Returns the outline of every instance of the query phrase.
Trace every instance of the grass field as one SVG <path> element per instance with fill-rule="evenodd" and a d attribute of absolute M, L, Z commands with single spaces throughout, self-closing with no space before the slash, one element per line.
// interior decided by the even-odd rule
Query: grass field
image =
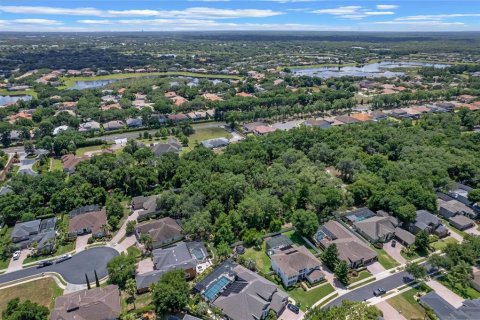
<path fill-rule="evenodd" d="M 63 167 L 62 162 L 60 159 L 52 159 L 53 162 L 52 167 L 52 171 L 59 170 L 59 171 L 63 171 Z"/>
<path fill-rule="evenodd" d="M 459 242 L 455 239 L 453 238 L 448 238 L 446 239 L 441 239 L 435 242 L 430 244 L 432 248 L 436 251 L 437 250 L 442 250 L 450 243 L 455 243 Z"/>
<path fill-rule="evenodd" d="M 425 319 L 425 311 L 423 307 L 415 300 L 414 296 L 419 292 L 424 292 L 432 289 L 425 285 L 421 285 L 419 286 L 408 290 L 401 294 L 387 300 L 388 303 L 403 315 L 406 319 Z"/>
<path fill-rule="evenodd" d="M 360 281 L 367 278 L 371 277 L 373 275 L 367 270 L 363 270 L 355 277 L 349 277 L 349 284 L 352 284 Z"/>
<path fill-rule="evenodd" d="M 33 90 L 15 91 L 9 91 L 5 89 L 0 89 L 0 95 L 9 96 L 14 96 L 29 95 L 36 98 L 37 97 L 37 93 Z"/>
<path fill-rule="evenodd" d="M 81 156 L 85 155 L 86 152 L 99 151 L 103 149 L 101 148 L 109 147 L 106 145 L 100 145 L 96 146 L 91 146 L 79 148 L 76 151 L 76 155 L 81 157 Z"/>
<path fill-rule="evenodd" d="M 271 270 L 271 263 L 270 259 L 266 253 L 266 251 L 265 243 L 264 241 L 260 250 L 258 250 L 255 248 L 247 248 L 243 256 L 248 259 L 253 259 L 256 263 L 257 270 L 261 272 L 266 274 L 270 272 Z"/>
<path fill-rule="evenodd" d="M 399 263 L 389 255 L 388 254 L 384 249 L 378 249 L 372 246 L 373 249 L 377 252 L 378 256 L 378 262 L 387 270 L 395 267 L 399 265 Z"/>
<path fill-rule="evenodd" d="M 24 283 L 4 289 L 0 289 L 0 313 L 6 309 L 8 301 L 17 297 L 22 301 L 29 300 L 49 308 L 50 309 L 53 307 L 55 298 L 63 294 L 63 290 L 56 285 L 55 281 L 50 278 L 44 278 L 42 279 Z"/>
<path fill-rule="evenodd" d="M 133 73 L 113 74 L 101 76 L 89 77 L 62 77 L 60 80 L 65 84 L 58 89 L 66 89 L 73 86 L 77 81 L 90 81 L 107 80 L 118 79 L 122 80 L 126 79 L 146 77 L 152 77 L 159 76 L 157 77 L 174 76 L 181 76 L 201 78 L 229 79 L 236 80 L 241 80 L 243 77 L 232 75 L 206 74 L 201 73 L 183 72 L 153 72 L 149 73 Z"/>
<path fill-rule="evenodd" d="M 226 138 L 231 139 L 232 135 L 224 129 L 219 127 L 211 127 L 207 128 L 195 129 L 195 133 L 188 137 L 189 141 L 188 147 L 182 150 L 182 154 L 186 152 L 190 151 L 198 144 L 202 141 L 215 138 Z"/>
<path fill-rule="evenodd" d="M 295 303 L 299 304 L 301 309 L 305 310 L 321 299 L 329 294 L 335 290 L 328 282 L 308 291 L 304 291 L 301 287 L 291 290 L 287 293 L 297 302 Z"/>

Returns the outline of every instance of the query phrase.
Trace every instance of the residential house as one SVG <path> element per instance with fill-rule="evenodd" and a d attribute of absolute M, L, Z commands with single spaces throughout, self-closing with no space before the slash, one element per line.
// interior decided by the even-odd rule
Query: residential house
<path fill-rule="evenodd" d="M 157 203 L 158 195 L 154 195 L 152 196 L 148 196 L 146 197 L 142 196 L 134 197 L 132 200 L 132 209 L 135 210 L 139 210 L 138 215 L 137 221 L 142 221 L 153 216 L 158 212 L 157 209 Z"/>
<path fill-rule="evenodd" d="M 398 227 L 396 227 L 394 232 L 395 234 L 395 238 L 398 242 L 407 247 L 415 243 L 415 235 L 402 228 Z"/>
<path fill-rule="evenodd" d="M 475 222 L 471 219 L 461 214 L 459 214 L 449 218 L 449 220 L 450 224 L 456 228 L 460 230 L 464 230 L 469 229 L 475 226 Z"/>
<path fill-rule="evenodd" d="M 107 285 L 109 286 L 82 290 L 66 294 L 57 298 L 56 299 L 54 307 L 50 315 L 50 320 L 114 320 L 119 319 L 122 311 L 120 300 L 120 289 L 115 285 Z"/>
<path fill-rule="evenodd" d="M 365 122 L 372 121 L 373 119 L 371 115 L 367 113 L 352 113 L 350 117 L 357 120 L 361 122 Z"/>
<path fill-rule="evenodd" d="M 107 217 L 105 208 L 101 208 L 95 205 L 93 206 L 87 206 L 81 207 L 71 211 L 69 214 L 70 219 L 69 224 L 68 233 L 69 231 L 69 237 L 74 238 L 81 235 L 90 234 L 95 238 L 101 238 L 108 234 L 107 223 Z"/>
<path fill-rule="evenodd" d="M 458 183 L 457 183 L 454 188 L 448 191 L 448 195 L 453 198 L 460 202 L 464 203 L 466 205 L 471 207 L 472 203 L 469 199 L 468 201 L 468 195 L 472 188 L 468 186 Z"/>
<path fill-rule="evenodd" d="M 245 134 L 249 133 L 253 133 L 255 128 L 259 126 L 265 126 L 265 123 L 261 122 L 251 122 L 253 123 L 248 123 L 243 125 L 243 131 Z"/>
<path fill-rule="evenodd" d="M 76 168 L 76 167 L 79 163 L 88 159 L 89 158 L 84 156 L 82 157 L 78 157 L 73 154 L 67 154 L 61 157 L 61 159 L 64 173 L 65 172 L 71 174 L 75 172 Z"/>
<path fill-rule="evenodd" d="M 167 119 L 171 121 L 176 122 L 187 121 L 189 119 L 188 116 L 182 113 L 179 113 L 175 114 L 171 114 L 167 115 Z"/>
<path fill-rule="evenodd" d="M 471 282 L 472 287 L 478 291 L 480 291 L 480 270 L 476 269 L 473 272 L 473 278 Z"/>
<path fill-rule="evenodd" d="M 338 221 L 330 220 L 319 228 L 313 238 L 316 244 L 323 249 L 326 249 L 330 245 L 335 244 L 338 250 L 339 258 L 347 262 L 350 268 L 357 268 L 377 260 L 377 253 L 339 222 Z"/>
<path fill-rule="evenodd" d="M 270 133 L 275 132 L 277 129 L 273 127 L 261 125 L 256 127 L 255 127 L 253 131 L 254 134 L 257 135 L 261 136 L 266 135 Z"/>
<path fill-rule="evenodd" d="M 445 218 L 448 219 L 458 214 L 465 215 L 472 217 L 475 217 L 475 213 L 473 209 L 461 202 L 457 200 L 447 197 L 448 198 L 443 197 L 443 194 L 439 194 L 439 198 L 437 200 L 437 204 L 439 209 L 439 213 Z M 443 200 L 446 199 L 447 201 Z"/>
<path fill-rule="evenodd" d="M 115 120 L 102 124 L 104 125 L 103 126 L 104 130 L 109 131 L 118 130 L 124 128 L 125 125 L 123 121 Z"/>
<path fill-rule="evenodd" d="M 376 213 L 366 207 L 361 207 L 363 208 L 360 208 L 349 211 L 342 215 L 342 219 L 350 225 L 353 226 L 354 223 L 360 221 L 376 216 Z"/>
<path fill-rule="evenodd" d="M 143 121 L 141 117 L 137 117 L 139 118 L 130 118 L 126 120 L 127 127 L 132 128 L 139 128 L 143 127 Z"/>
<path fill-rule="evenodd" d="M 235 263 L 228 259 L 220 265 L 195 286 L 195 290 L 201 294 L 211 305 L 220 309 L 226 319 L 237 320 L 262 320 L 266 318 L 271 309 L 277 316 L 280 315 L 288 304 L 288 295 L 282 291 L 274 284 L 242 266 Z"/>
<path fill-rule="evenodd" d="M 457 98 L 458 100 L 459 101 L 463 103 L 469 103 L 473 101 L 476 97 L 471 95 L 461 95 Z"/>
<path fill-rule="evenodd" d="M 424 306 L 432 310 L 439 320 L 478 320 L 480 313 L 480 299 L 468 300 L 464 300 L 463 304 L 458 308 L 456 308 L 443 298 L 434 291 L 431 291 L 419 299 L 419 303 Z"/>
<path fill-rule="evenodd" d="M 90 121 L 80 124 L 79 129 L 80 132 L 96 131 L 100 130 L 100 123 L 99 123 L 95 121 Z"/>
<path fill-rule="evenodd" d="M 407 112 L 406 110 L 402 109 L 394 109 L 390 111 L 390 115 L 395 118 L 400 119 L 409 118 L 410 116 Z"/>
<path fill-rule="evenodd" d="M 376 121 L 384 120 L 388 119 L 388 115 L 384 113 L 381 111 L 373 111 L 371 114 L 373 120 Z"/>
<path fill-rule="evenodd" d="M 289 248 L 293 246 L 293 244 L 292 240 L 288 237 L 284 235 L 280 234 L 272 237 L 270 237 L 265 240 L 266 246 L 266 252 L 268 256 L 271 256 L 274 252 L 276 250 L 282 249 Z"/>
<path fill-rule="evenodd" d="M 36 246 L 35 251 L 38 253 L 49 253 L 53 251 L 55 244 L 56 235 L 55 231 L 56 217 L 39 220 L 41 219 L 30 221 L 16 223 L 11 234 L 12 244 L 17 248 L 24 249 L 30 246 L 35 242 Z"/>
<path fill-rule="evenodd" d="M 315 127 L 323 129 L 326 129 L 331 127 L 331 125 L 328 121 L 324 120 L 307 120 L 302 124 L 308 127 Z"/>
<path fill-rule="evenodd" d="M 291 286 L 304 279 L 313 284 L 325 279 L 325 274 L 320 271 L 321 267 L 321 263 L 305 246 L 292 246 L 274 250 L 274 253 L 270 256 L 273 270 L 282 280 L 283 284 L 287 287 Z"/>
<path fill-rule="evenodd" d="M 154 249 L 165 246 L 169 244 L 180 240 L 183 238 L 182 229 L 180 225 L 173 219 L 169 217 L 166 217 L 161 219 L 148 221 L 137 225 L 135 232 L 137 239 L 140 240 L 142 234 L 146 234 L 150 236 L 152 240 L 152 245 Z"/>
<path fill-rule="evenodd" d="M 147 272 L 136 276 L 137 291 L 140 293 L 148 291 L 151 285 L 159 280 L 164 273 L 175 269 L 184 271 L 186 279 L 193 279 L 196 275 L 196 269 L 197 261 L 190 251 L 186 243 L 182 241 L 161 249 L 152 250 L 152 259 L 154 267 L 154 271 Z"/>
<path fill-rule="evenodd" d="M 228 145 L 229 144 L 229 140 L 226 138 L 213 138 L 215 139 L 210 139 L 202 141 L 201 144 L 205 147 L 209 149 L 213 149 L 223 147 Z"/>
<path fill-rule="evenodd" d="M 62 125 L 62 126 L 55 127 L 53 131 L 53 135 L 55 135 L 55 136 L 59 134 L 64 131 L 66 131 L 70 128 L 66 125 Z"/>
<path fill-rule="evenodd" d="M 441 223 L 440 219 L 431 213 L 425 210 L 416 210 L 416 217 L 414 223 L 410 224 L 409 229 L 413 234 L 417 234 L 420 230 L 426 230 L 430 233 L 434 234 L 441 238 L 448 236 L 449 232 L 447 228 Z"/>
<path fill-rule="evenodd" d="M 354 230 L 364 237 L 372 244 L 379 242 L 383 243 L 388 241 L 394 237 L 395 233 L 395 228 L 398 227 L 399 223 L 398 219 L 392 216 L 385 213 L 384 215 L 378 215 L 368 218 L 364 220 L 354 222 L 353 226 Z"/>
<path fill-rule="evenodd" d="M 357 123 L 361 122 L 361 121 L 357 119 L 347 115 L 342 115 L 335 117 L 335 121 L 336 120 L 343 123 L 344 124 L 350 124 Z"/>
<path fill-rule="evenodd" d="M 195 121 L 196 120 L 201 120 L 206 118 L 207 117 L 207 113 L 204 111 L 193 111 L 189 113 L 187 113 L 187 116 L 191 119 Z"/>
<path fill-rule="evenodd" d="M 179 154 L 183 147 L 179 141 L 175 138 L 171 138 L 166 142 L 168 143 L 161 143 L 153 145 L 151 148 L 154 154 L 158 157 L 170 152 L 177 154 Z"/>

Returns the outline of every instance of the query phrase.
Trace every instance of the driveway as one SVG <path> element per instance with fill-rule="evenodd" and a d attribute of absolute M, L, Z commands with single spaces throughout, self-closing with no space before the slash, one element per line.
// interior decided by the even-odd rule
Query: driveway
<path fill-rule="evenodd" d="M 86 284 L 85 275 L 86 273 L 90 280 L 95 279 L 94 272 L 95 269 L 100 280 L 108 275 L 106 265 L 114 257 L 118 255 L 118 253 L 115 249 L 108 247 L 96 247 L 91 249 L 85 250 L 75 255 L 70 259 L 61 263 L 42 268 L 31 267 L 16 271 L 0 275 L 0 284 L 47 272 L 57 272 L 68 282 L 74 284 Z"/>
<path fill-rule="evenodd" d="M 375 305 L 375 306 L 383 312 L 383 319 L 388 320 L 408 320 L 395 309 L 386 301 L 383 301 L 379 303 Z"/>
<path fill-rule="evenodd" d="M 378 261 L 375 262 L 370 264 L 366 267 L 368 271 L 374 275 L 375 275 L 382 272 L 386 270 Z"/>
<path fill-rule="evenodd" d="M 8 267 L 6 272 L 10 272 L 22 269 L 23 262 L 31 251 L 30 249 L 23 249 L 25 250 L 21 250 L 21 253 L 19 259 L 15 260 L 13 260 L 13 256 L 11 259 Z"/>
<path fill-rule="evenodd" d="M 335 278 L 334 273 L 329 270 L 326 266 L 322 264 L 321 269 L 321 270 L 325 275 L 325 279 L 337 290 L 346 290 L 346 287 L 339 281 Z"/>
<path fill-rule="evenodd" d="M 475 226 L 469 229 L 463 231 L 469 234 L 476 235 L 480 235 L 480 231 L 476 228 L 478 227 L 476 223 Z"/>
<path fill-rule="evenodd" d="M 389 255 L 399 263 L 402 264 L 400 265 L 407 263 L 406 259 L 401 256 L 401 251 L 406 247 L 397 241 L 395 247 L 391 247 L 391 241 L 388 242 L 383 245 L 383 248 L 387 253 Z"/>
<path fill-rule="evenodd" d="M 459 234 L 452 230 L 452 227 L 446 226 L 449 231 L 450 231 L 450 235 L 449 237 L 456 239 L 459 243 L 463 242 L 463 237 Z"/>
<path fill-rule="evenodd" d="M 84 250 L 88 244 L 88 239 L 93 235 L 89 234 L 85 234 L 87 235 L 82 235 L 77 237 L 76 240 L 76 246 L 75 248 L 77 253 Z"/>
<path fill-rule="evenodd" d="M 299 314 L 296 314 L 290 310 L 286 307 L 285 307 L 284 311 L 279 315 L 278 319 L 281 320 L 298 320 L 303 319 L 304 315 L 304 314 L 305 313 L 300 310 Z"/>
<path fill-rule="evenodd" d="M 437 281 L 432 279 L 433 280 L 426 281 L 426 284 L 430 287 L 440 296 L 447 301 L 453 306 L 456 308 L 458 308 L 463 305 L 463 302 L 465 299 L 459 296 L 443 285 Z"/>

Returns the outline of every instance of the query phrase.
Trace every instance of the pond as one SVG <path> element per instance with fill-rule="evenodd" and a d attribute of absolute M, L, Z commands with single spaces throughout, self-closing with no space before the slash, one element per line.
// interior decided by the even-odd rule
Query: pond
<path fill-rule="evenodd" d="M 108 84 L 116 82 L 124 79 L 106 79 L 104 80 L 94 80 L 80 81 L 76 81 L 74 85 L 73 86 L 68 89 L 70 90 L 75 90 L 90 89 L 99 88 L 107 85 Z"/>
<path fill-rule="evenodd" d="M 9 95 L 5 96 L 0 95 L 0 106 L 2 106 L 14 103 L 20 100 L 28 101 L 32 99 L 32 96 L 28 95 L 24 95 L 10 96 Z"/>
<path fill-rule="evenodd" d="M 426 67 L 443 68 L 448 67 L 448 65 L 417 62 L 407 62 L 381 61 L 383 62 L 369 64 L 359 67 L 350 66 L 340 67 L 327 67 L 305 68 L 293 68 L 292 71 L 296 76 L 310 76 L 324 78 L 328 78 L 349 76 L 373 78 L 380 77 L 393 78 L 391 77 L 401 76 L 405 74 L 404 72 L 396 71 L 390 71 L 389 69 L 405 68 Z"/>

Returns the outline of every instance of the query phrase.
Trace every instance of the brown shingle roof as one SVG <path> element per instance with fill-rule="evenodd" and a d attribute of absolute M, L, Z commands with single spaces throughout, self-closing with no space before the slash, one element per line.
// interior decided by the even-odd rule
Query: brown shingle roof
<path fill-rule="evenodd" d="M 107 225 L 107 218 L 105 209 L 98 211 L 93 211 L 84 213 L 77 215 L 70 219 L 69 226 L 69 233 L 75 232 L 78 230 L 86 229 L 90 229 L 94 235 L 102 230 L 103 226 Z"/>
<path fill-rule="evenodd" d="M 176 238 L 181 237 L 182 228 L 180 226 L 175 220 L 169 217 L 166 217 L 161 219 L 147 222 L 137 226 L 137 233 L 142 234 L 150 234 L 152 239 L 153 243 L 161 242 L 165 242 Z"/>
<path fill-rule="evenodd" d="M 50 315 L 50 320 L 109 320 L 118 319 L 121 313 L 120 296 L 120 292 L 117 286 L 113 285 L 102 288 L 93 288 L 89 290 L 83 290 L 64 295 L 57 298 L 55 302 L 55 306 Z"/>
<path fill-rule="evenodd" d="M 310 252 L 303 246 L 295 246 L 289 249 L 276 251 L 271 257 L 272 261 L 274 261 L 279 267 L 285 275 L 292 276 L 298 274 L 300 270 L 307 269 L 312 269 L 320 266 L 321 264 L 319 260 Z"/>

